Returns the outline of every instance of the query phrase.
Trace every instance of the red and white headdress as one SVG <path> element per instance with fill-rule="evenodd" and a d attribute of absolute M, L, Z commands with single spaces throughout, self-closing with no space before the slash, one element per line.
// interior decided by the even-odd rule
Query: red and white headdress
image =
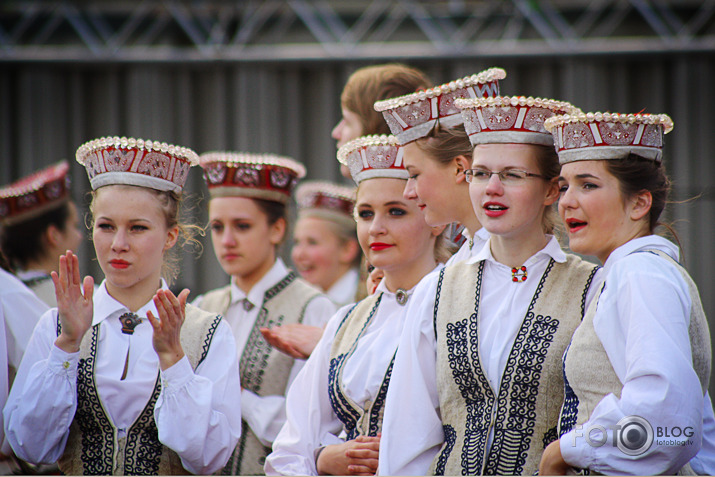
<path fill-rule="evenodd" d="M 552 132 L 560 163 L 565 163 L 582 160 L 623 159 L 632 153 L 642 157 L 656 161 L 662 161 L 663 136 L 673 129 L 673 120 L 667 115 L 603 113 L 583 113 L 555 116 L 546 121 L 545 127 Z"/>
<path fill-rule="evenodd" d="M 382 113 L 392 133 L 398 140 L 400 144 L 404 145 L 427 135 L 433 128 L 437 122 L 446 127 L 451 127 L 462 124 L 463 120 L 459 110 L 454 103 L 455 99 L 464 98 L 491 97 L 499 94 L 499 80 L 506 78 L 506 72 L 500 68 L 491 68 L 477 74 L 459 79 L 427 90 L 376 102 L 374 106 L 375 110 Z"/>
<path fill-rule="evenodd" d="M 201 155 L 199 161 L 200 166 L 204 169 L 204 175 L 211 197 L 245 197 L 268 200 L 285 204 L 289 201 L 291 194 L 299 179 L 305 176 L 306 170 L 302 164 L 290 158 L 271 154 L 263 154 L 228 152 L 209 152 Z"/>
<path fill-rule="evenodd" d="M 38 216 L 57 207 L 69 199 L 70 193 L 69 163 L 63 160 L 53 165 L 36 172 L 0 189 L 0 225 L 13 225 Z"/>
<path fill-rule="evenodd" d="M 465 129 L 472 145 L 496 143 L 519 143 L 552 146 L 553 142 L 551 135 L 544 127 L 544 121 L 553 115 L 568 114 L 581 111 L 568 102 L 540 98 L 522 97 L 497 96 L 497 97 L 469 99 L 459 99 L 455 101 L 456 106 L 460 108 L 464 119 Z"/>
<path fill-rule="evenodd" d="M 397 139 L 391 135 L 372 135 L 357 138 L 340 147 L 337 154 L 338 161 L 349 168 L 354 181 L 359 184 L 364 180 L 375 178 L 389 178 L 408 179 L 409 175 L 403 164 L 403 149 L 398 143 Z"/>
<path fill-rule="evenodd" d="M 164 191 L 181 192 L 188 176 L 190 168 L 198 163 L 198 155 L 191 149 L 156 141 L 114 136 L 96 139 L 88 142 L 79 147 L 76 153 L 76 160 L 86 168 L 91 186 L 95 190 L 102 186 L 122 184 L 139 186 Z"/>
<path fill-rule="evenodd" d="M 355 187 L 347 187 L 324 181 L 308 181 L 300 184 L 296 190 L 296 199 L 299 211 L 299 216 L 314 216 L 337 221 L 353 227 L 355 226 L 353 211 L 356 199 Z"/>

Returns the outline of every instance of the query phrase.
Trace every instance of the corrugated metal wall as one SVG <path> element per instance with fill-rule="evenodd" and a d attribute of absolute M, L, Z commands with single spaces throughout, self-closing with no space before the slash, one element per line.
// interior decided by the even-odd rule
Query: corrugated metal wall
<path fill-rule="evenodd" d="M 191 147 L 200 152 L 225 149 L 287 154 L 305 163 L 310 178 L 339 179 L 339 174 L 330 132 L 339 117 L 339 94 L 348 75 L 363 63 L 338 61 L 307 63 L 170 63 L 154 64 L 0 63 L 0 185 L 62 158 L 73 159 L 76 148 L 85 141 L 102 135 L 123 135 L 159 140 Z M 502 93 L 549 97 L 571 101 L 586 111 L 601 111 L 669 113 L 676 127 L 666 138 L 665 160 L 674 184 L 672 200 L 681 201 L 698 196 L 696 200 L 670 205 L 666 217 L 674 222 L 685 250 L 686 264 L 698 284 L 708 317 L 715 320 L 715 300 L 711 276 L 715 266 L 715 132 L 715 92 L 715 57 L 714 53 L 627 56 L 603 55 L 529 59 L 512 57 L 503 61 L 461 60 L 433 60 L 411 63 L 426 70 L 437 84 L 493 66 L 505 67 L 508 77 L 502 83 Z M 205 252 L 201 257 L 185 256 L 179 285 L 190 287 L 194 295 L 228 282 L 215 260 L 209 240 L 205 240 Z M 85 209 L 88 184 L 83 168 L 73 163 L 74 196 Z M 99 276 L 90 243 L 81 252 L 85 270 Z M 200 170 L 194 170 L 188 189 L 198 199 L 204 192 Z M 205 223 L 205 200 L 194 209 L 198 222 Z"/>

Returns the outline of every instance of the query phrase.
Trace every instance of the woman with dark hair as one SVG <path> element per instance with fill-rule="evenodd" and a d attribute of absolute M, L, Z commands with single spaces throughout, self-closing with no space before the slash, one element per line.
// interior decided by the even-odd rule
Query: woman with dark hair
<path fill-rule="evenodd" d="M 192 242 L 195 227 L 180 220 L 181 193 L 191 167 L 199 161 L 195 152 L 187 148 L 132 138 L 107 137 L 85 143 L 77 150 L 77 161 L 86 167 L 92 188 L 91 217 L 92 237 L 97 260 L 105 278 L 95 292 L 93 277 L 80 278 L 78 257 L 70 250 L 59 258 L 59 272 L 52 272 L 58 306 L 45 313 L 34 330 L 3 413 L 7 439 L 18 457 L 33 464 L 58 462 L 61 472 L 70 475 L 120 475 L 211 474 L 227 463 L 240 432 L 240 404 L 224 398 L 240 391 L 234 341 L 230 329 L 220 316 L 186 304 L 188 289 L 175 296 L 167 286 L 179 271 L 169 255 L 179 240 Z"/>
<path fill-rule="evenodd" d="M 50 273 L 58 270 L 58 257 L 68 250 L 76 251 L 83 237 L 80 228 L 80 222 L 76 206 L 70 197 L 69 164 L 64 160 L 20 180 L 0 190 L 0 246 L 18 277 L 42 300 L 50 306 L 56 306 L 56 299 Z"/>
<path fill-rule="evenodd" d="M 662 161 L 663 135 L 674 127 L 668 115 L 590 113 L 554 117 L 546 122 L 553 135 L 561 164 L 559 212 L 568 232 L 570 248 L 578 253 L 594 256 L 604 264 L 605 280 L 572 339 L 564 358 L 565 398 L 560 419 L 559 439 L 547 447 L 541 461 L 540 474 L 562 474 L 581 469 L 597 473 L 646 475 L 688 473 L 694 471 L 711 475 L 713 454 L 712 409 L 707 392 L 711 369 L 711 346 L 708 326 L 696 285 L 679 262 L 680 250 L 674 243 L 653 234 L 667 200 L 669 184 Z M 599 445 L 590 445 L 591 431 L 598 428 L 595 439 Z M 676 434 L 676 429 L 689 431 Z"/>
<path fill-rule="evenodd" d="M 201 155 L 200 164 L 204 171 L 210 197 L 208 205 L 209 225 L 214 251 L 222 268 L 230 277 L 230 284 L 198 297 L 194 304 L 204 309 L 221 314 L 231 327 L 237 346 L 242 389 L 240 394 L 226 396 L 227 401 L 241 403 L 243 432 L 231 458 L 221 473 L 228 475 L 250 475 L 263 474 L 263 465 L 272 443 L 285 421 L 285 393 L 304 363 L 279 352 L 267 343 L 261 332 L 261 328 L 302 323 L 321 328 L 337 309 L 327 296 L 286 267 L 278 252 L 288 229 L 286 209 L 298 179 L 305 175 L 304 166 L 293 159 L 267 154 L 251 154 L 227 152 L 212 152 Z"/>

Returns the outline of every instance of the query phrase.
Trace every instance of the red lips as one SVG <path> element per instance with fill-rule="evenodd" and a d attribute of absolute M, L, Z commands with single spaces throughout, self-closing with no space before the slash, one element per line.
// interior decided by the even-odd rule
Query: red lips
<path fill-rule="evenodd" d="M 118 259 L 114 259 L 109 262 L 112 267 L 118 269 L 125 269 L 129 266 L 129 262 L 122 260 Z"/>
<path fill-rule="evenodd" d="M 374 242 L 370 244 L 370 249 L 374 251 L 380 251 L 394 246 L 394 245 L 378 242 Z"/>
<path fill-rule="evenodd" d="M 508 207 L 500 203 L 491 201 L 486 203 L 482 206 L 485 212 L 488 217 L 498 217 L 504 215 L 508 209 Z"/>
<path fill-rule="evenodd" d="M 575 233 L 580 230 L 584 228 L 587 224 L 587 222 L 581 221 L 577 219 L 571 218 L 565 220 L 567 227 L 569 233 Z"/>

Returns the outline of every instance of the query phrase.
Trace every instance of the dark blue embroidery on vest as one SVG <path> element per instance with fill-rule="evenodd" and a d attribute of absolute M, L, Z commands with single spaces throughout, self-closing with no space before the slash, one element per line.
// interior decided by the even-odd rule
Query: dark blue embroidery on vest
<path fill-rule="evenodd" d="M 78 426 L 81 436 L 81 458 L 84 475 L 111 475 L 113 471 L 113 429 L 99 398 L 94 381 L 94 370 L 96 362 L 96 354 L 99 331 L 99 324 L 92 327 L 90 341 L 90 352 L 87 358 L 79 360 L 77 379 L 77 408 L 74 421 Z"/>
<path fill-rule="evenodd" d="M 437 314 L 439 302 L 440 302 L 442 285 L 446 268 L 443 268 L 440 272 L 436 290 L 435 301 L 433 312 L 433 325 L 435 336 L 436 341 L 438 336 L 437 329 Z"/>
<path fill-rule="evenodd" d="M 563 369 L 564 391 L 564 402 L 561 410 L 559 427 L 561 436 L 573 429 L 577 421 L 579 400 L 569 383 L 565 370 L 566 358 L 570 347 L 570 343 L 563 356 Z"/>
<path fill-rule="evenodd" d="M 343 423 L 344 429 L 347 435 L 346 440 L 350 440 L 355 438 L 361 434 L 357 424 L 361 417 L 361 411 L 363 410 L 352 405 L 350 401 L 344 393 L 341 385 L 342 381 L 342 374 L 345 364 L 357 347 L 358 342 L 371 322 L 380 304 L 383 294 L 381 293 L 377 297 L 373 306 L 363 324 L 357 337 L 347 352 L 331 359 L 330 363 L 328 379 L 328 395 L 332 408 L 339 420 Z M 360 320 L 362 317 L 351 313 L 355 308 L 354 306 L 349 313 L 352 319 Z M 364 300 L 372 299 L 369 297 Z"/>
<path fill-rule="evenodd" d="M 585 308 L 587 296 L 592 282 L 594 277 L 596 273 L 601 267 L 599 266 L 595 266 L 589 275 L 582 293 L 581 304 L 581 320 L 585 315 Z"/>
<path fill-rule="evenodd" d="M 466 475 L 476 475 L 481 473 L 484 453 L 489 431 L 490 410 L 494 401 L 494 396 L 479 359 L 478 312 L 484 265 L 484 260 L 479 265 L 476 279 L 474 301 L 476 310 L 469 317 L 446 325 L 445 340 L 449 363 L 453 378 L 465 402 L 467 415 L 464 442 L 461 451 L 461 461 L 462 473 Z M 446 464 L 455 444 L 450 445 L 444 443 L 438 457 L 438 462 L 442 461 Z"/>
<path fill-rule="evenodd" d="M 158 431 L 154 417 L 154 409 L 161 390 L 160 377 L 158 373 L 154 388 L 150 399 L 135 422 L 127 432 L 124 464 L 125 468 L 125 475 L 155 475 L 159 474 L 159 468 L 163 446 L 158 438 Z"/>
<path fill-rule="evenodd" d="M 386 394 L 388 390 L 396 354 L 396 350 L 387 369 L 380 388 L 372 407 L 370 411 L 370 422 L 367 436 L 376 436 L 381 431 L 382 425 L 383 411 L 385 402 Z"/>
<path fill-rule="evenodd" d="M 509 475 L 522 475 L 530 446 L 536 420 L 536 405 L 543 366 L 550 346 L 558 329 L 559 320 L 550 316 L 534 315 L 533 310 L 555 262 L 551 259 L 538 285 L 509 355 L 501 381 L 494 428 L 494 439 L 484 472 L 488 474 Z"/>
<path fill-rule="evenodd" d="M 456 440 L 456 433 L 452 426 L 448 425 L 443 425 L 444 439 L 444 449 L 447 451 L 442 453 L 439 458 L 436 464 L 435 469 L 435 475 L 444 475 L 447 458 L 444 456 L 448 456 L 451 452 L 455 444 Z"/>
<path fill-rule="evenodd" d="M 543 436 L 542 441 L 543 449 L 545 449 L 550 443 L 554 441 L 558 438 L 557 427 L 555 426 L 546 431 Z"/>
<path fill-rule="evenodd" d="M 197 367 L 203 362 L 207 355 L 213 338 L 215 334 L 216 329 L 222 319 L 223 319 L 221 315 L 216 315 L 212 321 L 210 325 L 202 346 L 202 352 L 197 363 Z"/>

